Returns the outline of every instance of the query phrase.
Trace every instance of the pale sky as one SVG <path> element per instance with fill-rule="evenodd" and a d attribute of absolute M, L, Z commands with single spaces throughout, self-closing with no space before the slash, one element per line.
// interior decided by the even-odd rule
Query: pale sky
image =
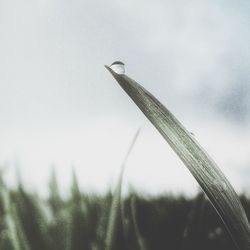
<path fill-rule="evenodd" d="M 196 182 L 168 145 L 122 90 L 103 66 L 117 60 L 123 61 L 126 65 L 126 73 L 149 90 L 178 117 L 184 126 L 194 133 L 197 139 L 215 160 L 238 191 L 249 190 L 250 168 L 250 72 L 250 5 L 247 1 L 183 0 L 134 1 L 52 0 L 13 0 L 0 2 L 0 159 L 6 177 L 11 184 L 15 182 L 17 164 L 23 180 L 29 188 L 44 192 L 51 170 L 51 165 L 55 166 L 61 188 L 67 190 L 70 182 L 72 165 L 74 166 L 82 189 L 101 191 L 113 186 L 117 179 L 122 161 L 137 129 L 142 126 L 142 131 L 127 164 L 124 178 L 125 186 L 131 185 L 146 192 L 152 193 L 185 191 L 190 192 L 197 190 Z"/>

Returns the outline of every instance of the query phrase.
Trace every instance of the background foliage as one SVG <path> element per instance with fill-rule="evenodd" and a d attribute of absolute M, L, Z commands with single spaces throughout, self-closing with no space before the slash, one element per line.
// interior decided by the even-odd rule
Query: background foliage
<path fill-rule="evenodd" d="M 21 182 L 15 190 L 9 190 L 1 179 L 0 200 L 0 250 L 64 250 L 105 249 L 105 240 L 112 199 L 112 193 L 108 192 L 104 195 L 89 194 L 80 192 L 77 179 L 73 172 L 71 194 L 68 198 L 62 198 L 57 185 L 56 176 L 53 172 L 49 184 L 50 194 L 48 199 L 42 199 L 36 193 L 27 192 Z M 129 195 L 122 200 L 122 217 L 124 237 L 119 240 L 119 249 L 187 249 L 236 249 L 219 218 L 202 192 L 195 197 L 188 199 L 183 196 L 176 197 L 170 194 L 166 194 L 156 197 L 143 196 L 131 191 Z M 250 201 L 245 195 L 240 197 L 249 219 L 250 213 Z"/>

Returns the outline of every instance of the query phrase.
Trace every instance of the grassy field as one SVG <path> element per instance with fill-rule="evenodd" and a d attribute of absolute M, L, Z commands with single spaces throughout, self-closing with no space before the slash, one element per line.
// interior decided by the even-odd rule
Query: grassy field
<path fill-rule="evenodd" d="M 66 199 L 61 196 L 59 192 L 55 175 L 52 175 L 49 186 L 50 194 L 48 199 L 41 199 L 38 195 L 27 192 L 21 184 L 14 190 L 9 190 L 1 179 L 0 204 L 0 250 L 70 250 L 105 249 L 105 241 L 113 194 L 109 192 L 103 196 L 92 194 L 80 193 L 75 174 L 72 179 L 71 195 Z M 228 233 L 217 214 L 203 193 L 199 193 L 195 198 L 175 197 L 166 194 L 158 197 L 147 197 L 131 192 L 122 202 L 121 206 L 122 210 L 121 216 L 122 228 L 119 233 L 119 241 L 115 249 L 183 249 L 229 249 L 236 249 Z M 240 197 L 248 216 L 250 216 L 250 201 L 244 196 Z"/>

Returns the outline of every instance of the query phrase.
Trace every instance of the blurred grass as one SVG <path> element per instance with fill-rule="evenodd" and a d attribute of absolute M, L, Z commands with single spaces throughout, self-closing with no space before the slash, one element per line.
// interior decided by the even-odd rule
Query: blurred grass
<path fill-rule="evenodd" d="M 61 196 L 57 183 L 56 175 L 53 171 L 49 186 L 50 196 L 45 200 L 36 195 L 26 191 L 21 183 L 16 189 L 8 189 L 3 180 L 0 181 L 0 250 L 7 250 L 89 250 L 105 249 L 105 240 L 112 200 L 112 195 L 109 191 L 104 195 L 82 193 L 79 188 L 78 182 L 74 171 L 72 177 L 71 195 L 67 199 Z M 215 250 L 224 249 L 233 250 L 235 247 L 222 222 L 204 195 L 200 193 L 194 198 L 187 199 L 183 196 L 176 197 L 168 194 L 156 197 L 148 197 L 131 192 L 127 197 L 122 199 L 123 213 L 124 240 L 117 244 L 116 249 L 172 249 L 194 249 Z M 245 196 L 241 196 L 241 201 L 246 211 L 248 218 L 250 217 L 250 200 Z"/>

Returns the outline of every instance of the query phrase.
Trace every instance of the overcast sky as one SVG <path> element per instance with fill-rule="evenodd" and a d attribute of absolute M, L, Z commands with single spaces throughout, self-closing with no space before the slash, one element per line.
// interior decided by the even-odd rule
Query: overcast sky
<path fill-rule="evenodd" d="M 122 90 L 103 66 L 117 60 L 123 61 L 126 65 L 126 73 L 149 90 L 174 113 L 184 126 L 194 133 L 197 139 L 215 160 L 238 191 L 249 189 L 250 169 L 250 72 L 250 5 L 247 1 L 183 0 L 134 1 L 52 0 L 13 0 L 0 2 L 0 163 L 5 169 L 4 173 L 12 184 L 15 179 L 16 166 L 19 166 L 24 183 L 31 188 L 43 191 L 50 175 L 51 165 L 55 166 L 61 187 L 66 190 L 70 182 L 71 170 L 73 165 L 83 189 L 103 191 L 106 187 L 114 186 L 124 156 L 137 129 L 142 126 L 142 131 L 128 162 L 125 174 L 125 185 L 132 185 L 141 190 L 154 193 L 169 191 L 193 191 L 198 189 L 196 182 L 170 148 Z"/>

